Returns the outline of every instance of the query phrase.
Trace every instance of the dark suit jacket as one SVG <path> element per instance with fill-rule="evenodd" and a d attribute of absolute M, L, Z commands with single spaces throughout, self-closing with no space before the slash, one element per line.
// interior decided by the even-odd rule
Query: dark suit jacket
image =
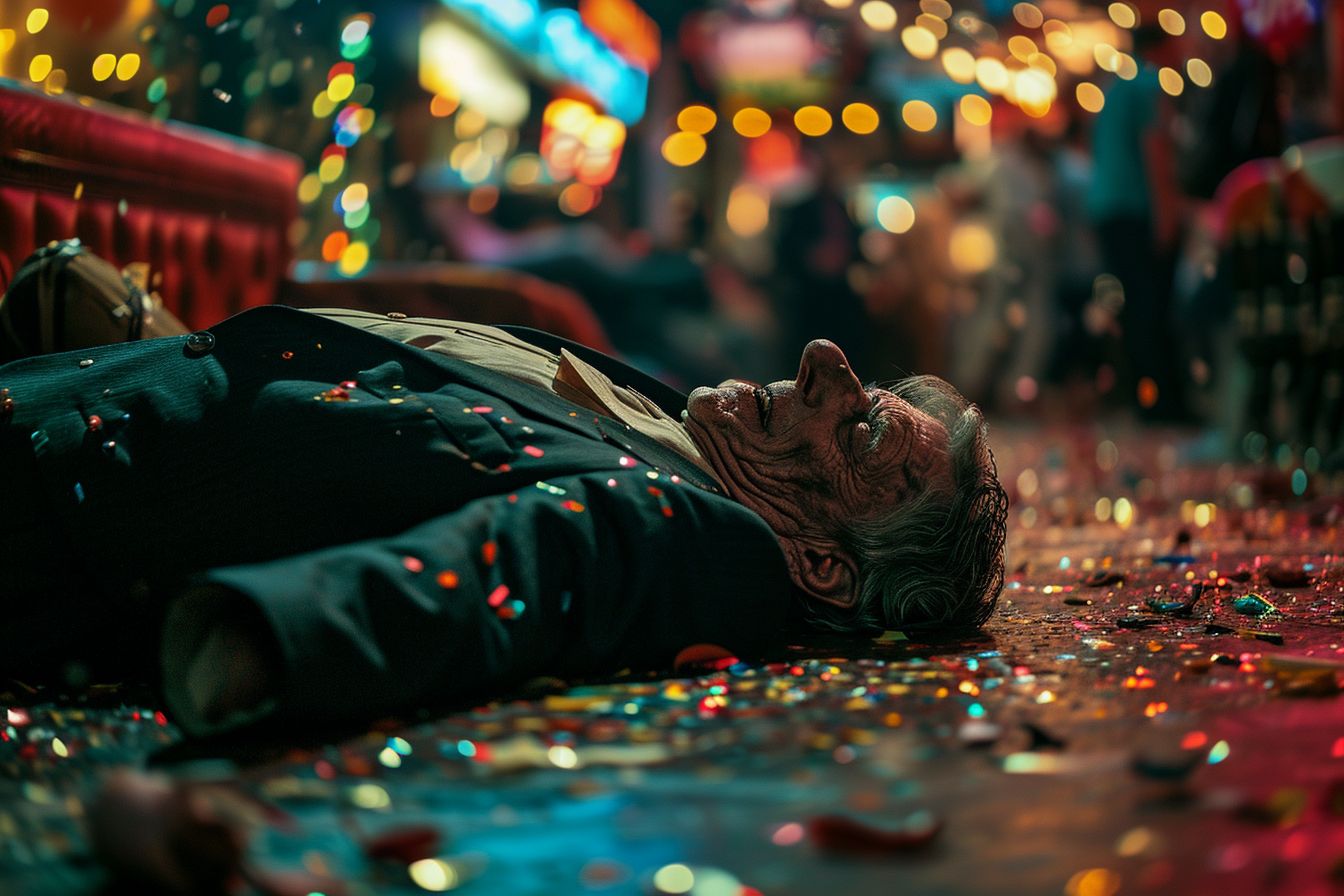
<path fill-rule="evenodd" d="M 709 641 L 746 657 L 777 648 L 790 600 L 790 583 L 777 538 L 759 517 L 721 494 L 694 464 L 639 434 L 532 385 L 301 311 L 273 305 L 246 311 L 195 337 L 167 338 L 19 361 L 0 368 L 0 382 L 18 402 L 14 415 L 0 425 L 30 431 L 42 481 L 83 562 L 108 595 L 126 593 L 138 578 L 198 575 L 249 597 L 269 620 L 284 656 L 281 714 L 318 719 L 370 718 L 424 705 L 486 698 L 535 675 L 576 676 L 665 667 L 687 645 Z M 586 359 L 677 413 L 685 399 L 611 358 L 582 350 Z"/>

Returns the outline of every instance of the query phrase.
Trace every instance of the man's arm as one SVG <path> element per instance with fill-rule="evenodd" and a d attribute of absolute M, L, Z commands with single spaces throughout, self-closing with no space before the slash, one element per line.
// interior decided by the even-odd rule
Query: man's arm
<path fill-rule="evenodd" d="M 783 556 L 772 532 L 746 509 L 663 476 L 651 481 L 642 470 L 567 477 L 478 500 L 396 537 L 359 542 L 267 563 L 212 570 L 172 610 L 165 638 L 165 689 L 177 717 L 192 732 L 207 733 L 222 723 L 245 723 L 260 713 L 318 722 L 367 720 L 422 707 L 489 699 L 535 675 L 605 675 L 626 668 L 665 668 L 682 647 L 708 641 L 744 654 L 767 651 L 777 643 L 790 592 Z M 243 653 L 254 647 L 253 665 L 273 683 L 252 688 Z M 202 677 L 222 671 L 213 685 Z M 227 710 L 245 711 L 232 721 Z"/>

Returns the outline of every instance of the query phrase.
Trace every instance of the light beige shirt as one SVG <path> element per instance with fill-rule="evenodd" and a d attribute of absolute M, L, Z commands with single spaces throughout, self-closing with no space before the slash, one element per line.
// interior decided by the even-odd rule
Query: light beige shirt
<path fill-rule="evenodd" d="M 426 318 L 393 318 L 369 312 L 344 309 L 310 309 L 313 313 L 405 343 L 494 370 L 522 382 L 544 388 L 588 410 L 618 420 L 692 461 L 717 481 L 717 475 L 700 454 L 682 422 L 669 415 L 635 389 L 614 383 L 609 377 L 563 348 L 559 356 L 526 342 L 498 328 L 476 323 Z"/>

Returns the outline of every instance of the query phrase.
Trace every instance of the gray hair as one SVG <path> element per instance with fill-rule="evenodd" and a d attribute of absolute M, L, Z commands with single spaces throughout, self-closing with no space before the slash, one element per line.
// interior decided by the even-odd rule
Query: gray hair
<path fill-rule="evenodd" d="M 1004 554 L 1008 501 L 987 443 L 987 427 L 978 408 L 965 400 L 951 385 L 932 375 L 906 378 L 884 388 L 943 423 L 948 433 L 955 491 L 949 500 L 945 492 L 927 487 L 884 516 L 833 521 L 831 535 L 858 563 L 857 599 L 852 607 L 842 608 L 821 601 L 804 600 L 803 615 L 814 626 L 838 631 L 967 629 L 982 626 L 992 613 L 1004 583 Z"/>

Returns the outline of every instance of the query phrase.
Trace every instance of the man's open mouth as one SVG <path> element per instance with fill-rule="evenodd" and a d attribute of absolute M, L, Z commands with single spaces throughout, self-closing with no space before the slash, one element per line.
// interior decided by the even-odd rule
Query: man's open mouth
<path fill-rule="evenodd" d="M 754 390 L 758 408 L 758 415 L 761 423 L 762 429 L 768 433 L 768 424 L 772 400 L 767 387 L 759 387 Z"/>

